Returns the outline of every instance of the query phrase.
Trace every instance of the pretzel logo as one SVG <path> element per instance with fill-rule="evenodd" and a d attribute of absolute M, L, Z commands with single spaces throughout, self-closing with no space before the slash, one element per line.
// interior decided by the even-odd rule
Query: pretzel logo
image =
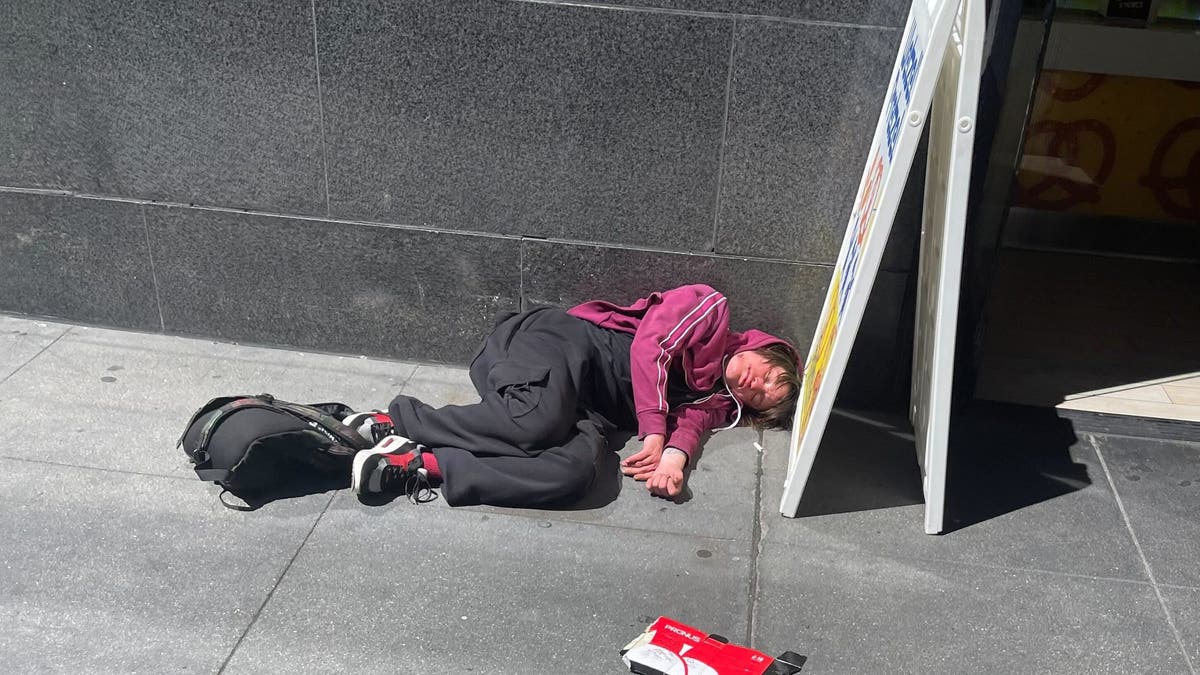
<path fill-rule="evenodd" d="M 1069 88 L 1060 85 L 1069 73 L 1065 72 L 1056 72 L 1051 74 L 1044 74 L 1039 83 L 1039 89 L 1047 93 L 1055 99 L 1064 102 L 1072 102 L 1082 100 L 1094 92 L 1108 78 L 1104 74 L 1090 74 L 1077 86 Z"/>
<path fill-rule="evenodd" d="M 1032 207 L 1053 210 L 1061 210 L 1080 203 L 1100 201 L 1100 188 L 1108 179 L 1112 171 L 1116 154 L 1116 140 L 1111 128 L 1095 118 L 1069 122 L 1043 120 L 1031 125 L 1026 142 L 1026 155 L 1043 153 L 1030 153 L 1029 146 L 1044 147 L 1046 155 L 1064 160 L 1069 165 L 1078 166 L 1080 157 L 1099 155 L 1099 165 L 1095 171 L 1086 171 L 1091 180 L 1087 183 L 1078 182 L 1063 175 L 1044 175 L 1031 185 L 1026 185 L 1018 181 L 1017 190 L 1021 202 Z"/>
<path fill-rule="evenodd" d="M 1147 174 L 1139 179 L 1140 183 L 1151 190 L 1163 211 L 1170 215 L 1200 223 L 1200 116 L 1184 120 L 1169 130 L 1161 139 L 1152 156 Z M 1172 160 L 1183 159 L 1183 176 L 1164 176 L 1169 154 Z M 1172 161 L 1170 166 L 1179 166 L 1180 162 Z M 1183 198 L 1181 202 L 1174 201 L 1176 196 Z M 1181 146 L 1182 150 L 1171 152 Z"/>

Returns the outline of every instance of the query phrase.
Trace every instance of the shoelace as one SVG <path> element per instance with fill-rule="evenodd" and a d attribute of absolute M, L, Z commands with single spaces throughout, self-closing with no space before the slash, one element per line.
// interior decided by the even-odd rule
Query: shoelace
<path fill-rule="evenodd" d="M 377 422 L 370 425 L 368 432 L 373 443 L 377 444 L 385 438 L 394 433 L 394 428 L 392 424 L 385 422 Z"/>
<path fill-rule="evenodd" d="M 405 486 L 405 492 L 410 503 L 417 504 L 421 504 L 433 501 L 438 498 L 438 494 L 433 488 L 425 471 L 416 471 L 411 474 Z"/>
<path fill-rule="evenodd" d="M 401 490 L 412 504 L 421 504 L 436 500 L 439 496 L 430 483 L 427 472 L 421 469 L 413 469 L 408 466 L 390 465 L 384 468 L 380 483 L 381 492 L 387 492 L 394 491 L 397 483 L 402 483 Z"/>

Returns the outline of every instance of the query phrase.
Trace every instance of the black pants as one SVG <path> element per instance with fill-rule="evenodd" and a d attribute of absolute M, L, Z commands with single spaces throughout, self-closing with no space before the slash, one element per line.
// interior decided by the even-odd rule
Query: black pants
<path fill-rule="evenodd" d="M 398 433 L 432 448 L 443 477 L 442 493 L 450 505 L 487 504 L 503 506 L 543 506 L 572 501 L 585 493 L 594 476 L 597 459 L 606 448 L 605 434 L 614 428 L 635 427 L 628 351 L 633 336 L 604 329 L 555 309 L 540 309 L 509 316 L 498 323 L 471 364 L 470 377 L 482 400 L 477 404 L 436 408 L 403 394 L 391 402 L 388 410 Z"/>

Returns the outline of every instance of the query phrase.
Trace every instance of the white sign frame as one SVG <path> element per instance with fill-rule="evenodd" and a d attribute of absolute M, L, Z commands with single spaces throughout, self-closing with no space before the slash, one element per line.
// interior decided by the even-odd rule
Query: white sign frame
<path fill-rule="evenodd" d="M 926 504 L 924 526 L 926 534 L 940 534 L 944 529 L 950 415 L 960 285 L 985 27 L 984 0 L 962 0 L 952 30 L 932 103 L 919 263 L 910 413 L 922 476 Z"/>
<path fill-rule="evenodd" d="M 863 314 L 923 128 L 959 2 L 955 0 L 913 0 L 863 174 L 828 293 L 806 363 L 801 395 L 792 430 L 788 471 L 780 508 L 781 515 L 795 517 Z"/>

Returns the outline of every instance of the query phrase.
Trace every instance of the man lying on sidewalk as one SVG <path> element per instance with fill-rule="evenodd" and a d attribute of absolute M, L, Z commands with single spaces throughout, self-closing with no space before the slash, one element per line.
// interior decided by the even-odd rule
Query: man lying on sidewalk
<path fill-rule="evenodd" d="M 626 307 L 597 300 L 566 310 L 543 308 L 506 316 L 495 326 L 470 366 L 470 376 L 482 402 L 434 408 L 410 396 L 398 395 L 386 411 L 353 415 L 345 421 L 377 445 L 354 456 L 352 487 L 362 497 L 391 494 L 409 494 L 439 483 L 448 504 L 538 507 L 571 501 L 583 495 L 593 479 L 597 457 L 606 447 L 605 434 L 614 429 L 636 429 L 643 448 L 622 463 L 622 473 L 646 484 L 653 495 L 671 498 L 682 492 L 686 467 L 704 432 L 741 425 L 789 429 L 800 386 L 799 356 L 786 341 L 758 330 L 730 331 L 726 297 L 706 285 L 692 285 L 650 295 Z"/>

